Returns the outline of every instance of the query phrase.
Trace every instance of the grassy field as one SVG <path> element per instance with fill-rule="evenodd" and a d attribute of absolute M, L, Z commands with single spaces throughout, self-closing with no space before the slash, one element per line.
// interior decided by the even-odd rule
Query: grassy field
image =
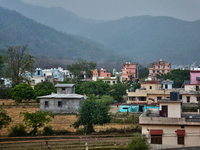
<path fill-rule="evenodd" d="M 0 106 L 2 106 L 2 107 L 12 119 L 13 120 L 7 128 L 3 128 L 0 133 L 0 136 L 8 136 L 9 132 L 8 129 L 10 129 L 12 125 L 13 126 L 19 123 L 23 123 L 23 117 L 18 117 L 20 116 L 20 112 L 26 111 L 31 112 L 35 112 L 39 111 L 39 106 L 38 104 L 31 101 L 28 103 L 24 102 L 24 103 L 17 104 L 12 100 L 0 100 Z M 137 121 L 139 114 L 133 114 L 125 115 L 127 114 L 118 113 L 117 116 L 116 114 L 111 122 L 111 123 L 103 125 L 104 126 L 95 126 L 95 130 L 96 132 L 101 131 L 105 131 L 110 129 L 113 128 L 119 129 L 130 128 L 136 125 L 137 125 Z M 64 131 L 77 132 L 75 131 L 77 130 L 70 126 L 77 120 L 77 119 L 75 115 L 65 115 L 61 114 L 63 115 L 56 115 L 48 125 L 51 125 L 54 131 L 60 132 Z M 42 132 L 42 128 L 41 127 L 40 132 Z M 134 122 L 133 120 L 134 118 Z"/>

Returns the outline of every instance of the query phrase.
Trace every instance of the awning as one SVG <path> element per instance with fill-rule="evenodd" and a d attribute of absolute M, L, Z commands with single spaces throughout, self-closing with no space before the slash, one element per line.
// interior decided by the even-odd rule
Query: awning
<path fill-rule="evenodd" d="M 162 135 L 163 134 L 163 130 L 150 130 L 150 134 L 153 135 Z"/>
<path fill-rule="evenodd" d="M 185 130 L 177 130 L 177 135 L 181 135 L 184 136 L 185 134 Z"/>

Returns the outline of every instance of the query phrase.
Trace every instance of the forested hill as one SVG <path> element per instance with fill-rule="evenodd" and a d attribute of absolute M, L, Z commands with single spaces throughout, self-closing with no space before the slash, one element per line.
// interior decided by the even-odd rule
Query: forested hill
<path fill-rule="evenodd" d="M 54 29 L 36 22 L 23 16 L 15 11 L 11 11 L 0 7 L 0 47 L 6 48 L 6 46 L 11 45 L 28 44 L 31 54 L 38 56 L 44 56 L 62 59 L 73 59 L 80 58 L 88 60 L 99 60 L 104 57 L 104 50 L 95 46 L 96 44 L 91 42 L 90 44 L 82 39 L 75 36 L 69 35 L 65 33 L 59 32 Z"/>
<path fill-rule="evenodd" d="M 113 49 L 117 53 L 121 55 L 130 56 L 136 61 L 145 62 L 143 61 L 150 62 L 155 61 L 161 58 L 165 60 L 169 61 L 173 63 L 187 64 L 195 62 L 200 64 L 200 20 L 191 22 L 179 20 L 171 17 L 163 17 L 141 16 L 136 17 L 126 17 L 118 20 L 95 24 L 91 26 L 86 30 L 81 33 L 81 35 L 99 42 L 108 47 Z"/>

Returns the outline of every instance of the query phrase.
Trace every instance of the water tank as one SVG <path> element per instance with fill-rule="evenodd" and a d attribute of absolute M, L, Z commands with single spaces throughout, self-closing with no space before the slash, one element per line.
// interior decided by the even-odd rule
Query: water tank
<path fill-rule="evenodd" d="M 178 93 L 174 91 L 173 91 L 171 92 L 170 93 L 170 100 L 175 101 L 178 99 Z"/>

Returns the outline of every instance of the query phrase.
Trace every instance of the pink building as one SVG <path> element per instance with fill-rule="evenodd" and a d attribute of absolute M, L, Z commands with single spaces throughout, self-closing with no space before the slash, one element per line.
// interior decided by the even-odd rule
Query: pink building
<path fill-rule="evenodd" d="M 100 77 L 111 77 L 111 73 L 110 72 L 106 72 L 106 69 L 101 68 L 100 73 Z"/>
<path fill-rule="evenodd" d="M 126 62 L 126 63 L 122 65 L 124 66 L 122 70 L 121 68 L 122 74 L 122 78 L 123 82 L 125 80 L 130 80 L 131 76 L 133 81 L 134 80 L 138 78 L 139 74 L 139 70 L 138 63 L 134 63 Z"/>
<path fill-rule="evenodd" d="M 179 94 L 182 94 L 182 97 L 183 103 L 198 103 L 198 102 L 200 99 L 200 70 L 191 70 L 190 73 L 190 81 L 187 81 L 185 85 L 184 83 L 184 90 L 179 92 L 181 93 Z"/>
<path fill-rule="evenodd" d="M 163 63 L 165 62 L 161 59 L 157 62 L 159 63 L 152 63 L 152 68 L 149 68 L 149 75 L 153 78 L 151 79 L 155 80 L 157 74 L 168 74 L 166 73 L 171 72 L 171 63 Z"/>

